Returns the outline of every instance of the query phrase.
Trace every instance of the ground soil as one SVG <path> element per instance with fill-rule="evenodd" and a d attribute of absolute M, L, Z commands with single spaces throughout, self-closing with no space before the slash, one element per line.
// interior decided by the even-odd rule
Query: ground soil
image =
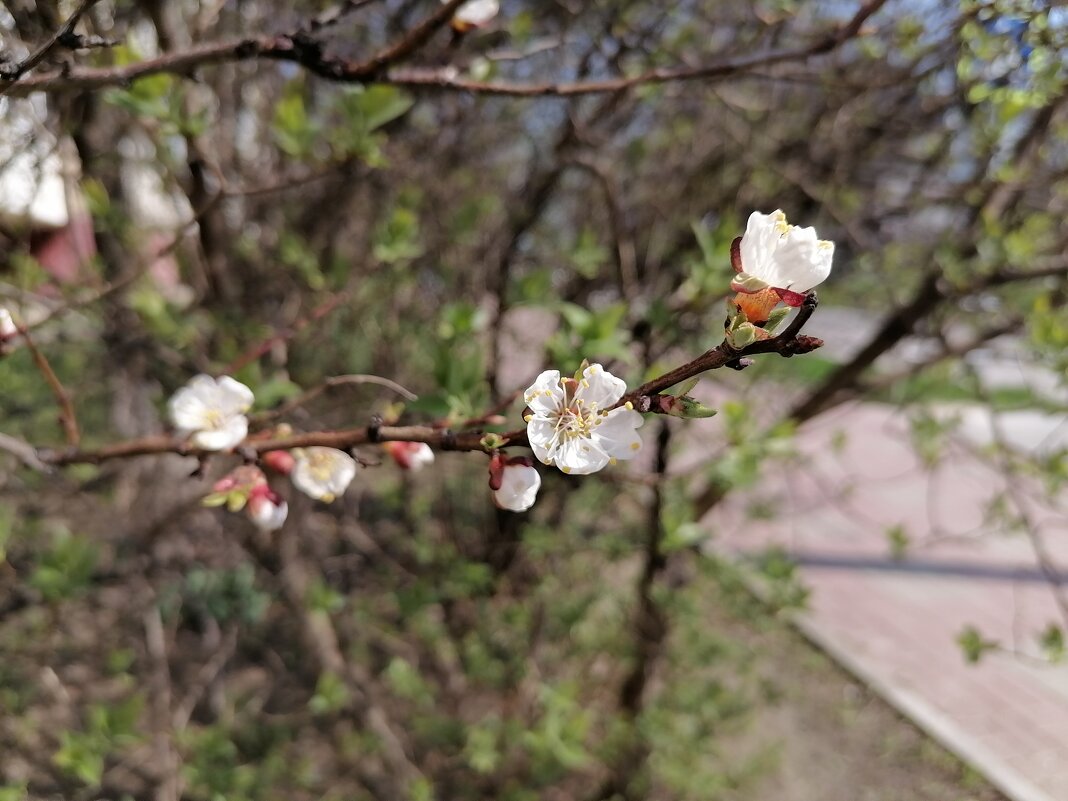
<path fill-rule="evenodd" d="M 771 742 L 776 757 L 765 775 L 739 793 L 736 801 L 1005 801 L 1005 797 L 974 771 L 955 758 L 832 661 L 783 620 L 755 627 L 751 622 L 721 611 L 714 622 L 730 637 L 745 641 L 755 652 L 760 671 L 766 675 L 773 696 L 756 714 L 747 736 L 764 748 Z"/>

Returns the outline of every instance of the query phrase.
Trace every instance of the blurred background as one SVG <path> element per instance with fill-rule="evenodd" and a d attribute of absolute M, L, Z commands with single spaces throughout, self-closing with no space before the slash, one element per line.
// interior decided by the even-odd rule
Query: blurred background
<path fill-rule="evenodd" d="M 479 26 L 455 25 L 435 0 L 276 3 L 272 0 L 3 1 L 0 20 L 0 301 L 33 335 L 4 341 L 0 372 L 0 799 L 528 799 L 1065 801 L 1068 797 L 1068 675 L 1065 671 L 1068 442 L 1068 107 L 1068 10 L 1037 0 L 883 2 L 507 0 Z M 806 331 L 827 341 L 816 353 L 709 373 L 693 393 L 721 412 L 710 420 L 647 419 L 642 458 L 583 479 L 544 470 L 540 501 L 523 516 L 493 508 L 483 454 L 443 453 L 420 471 L 405 470 L 377 445 L 356 449 L 362 468 L 344 497 L 327 506 L 284 488 L 290 519 L 272 535 L 201 500 L 238 457 L 148 456 L 48 469 L 45 450 L 67 447 L 38 351 L 68 393 L 87 449 L 165 432 L 165 401 L 195 373 L 233 374 L 255 391 L 254 428 L 285 421 L 299 432 L 365 426 L 374 419 L 504 431 L 521 425 L 520 391 L 545 367 L 571 372 L 587 357 L 636 386 L 720 343 L 731 274 L 729 247 L 752 211 L 777 209 L 836 243 L 835 268 Z M 381 384 L 324 381 L 350 375 L 389 378 L 418 399 Z"/>

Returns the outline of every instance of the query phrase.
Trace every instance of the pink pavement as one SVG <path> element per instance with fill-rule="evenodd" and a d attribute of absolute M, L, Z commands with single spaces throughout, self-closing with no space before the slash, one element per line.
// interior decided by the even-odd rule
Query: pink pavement
<path fill-rule="evenodd" d="M 805 426 L 798 435 L 799 463 L 769 473 L 759 489 L 737 494 L 705 519 L 713 533 L 712 550 L 743 559 L 779 545 L 799 562 L 802 580 L 811 591 L 809 608 L 799 616 L 798 625 L 815 642 L 1016 801 L 1068 801 L 1068 665 L 1041 663 L 1036 639 L 1049 623 L 1062 622 L 1050 584 L 1025 533 L 1003 531 L 984 521 L 984 510 L 1005 483 L 996 470 L 985 464 L 972 445 L 950 445 L 939 464 L 928 472 L 910 444 L 909 425 L 900 409 L 872 404 L 844 406 Z M 1063 591 L 1068 597 L 1068 511 L 1063 498 L 1051 508 L 1031 499 L 1026 505 L 1064 577 Z M 969 625 L 1017 653 L 989 652 L 978 665 L 967 664 L 955 638 Z M 902 560 L 894 560 L 885 531 L 900 524 L 913 540 Z M 773 500 L 780 513 L 775 520 L 749 520 L 745 510 L 756 500 Z"/>

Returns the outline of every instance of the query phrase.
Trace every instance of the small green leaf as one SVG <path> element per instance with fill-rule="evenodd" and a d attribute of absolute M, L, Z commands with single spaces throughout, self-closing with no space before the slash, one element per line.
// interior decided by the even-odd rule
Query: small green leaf
<path fill-rule="evenodd" d="M 965 660 L 971 664 L 976 664 L 988 651 L 995 650 L 999 647 L 997 642 L 985 639 L 976 627 L 967 625 L 957 637 L 957 642 L 962 650 Z"/>
<path fill-rule="evenodd" d="M 1040 644 L 1048 659 L 1052 662 L 1059 662 L 1063 660 L 1066 654 L 1066 644 L 1064 630 L 1056 624 L 1051 623 L 1043 632 L 1040 638 Z"/>

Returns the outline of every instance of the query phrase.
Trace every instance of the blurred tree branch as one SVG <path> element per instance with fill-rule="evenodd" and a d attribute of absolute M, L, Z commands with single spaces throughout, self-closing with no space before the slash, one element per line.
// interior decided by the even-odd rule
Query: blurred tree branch
<path fill-rule="evenodd" d="M 621 92 L 641 86 L 678 82 L 718 80 L 758 68 L 805 59 L 831 51 L 860 34 L 863 24 L 885 4 L 886 0 L 872 0 L 862 5 L 849 21 L 806 47 L 727 59 L 695 67 L 659 68 L 630 77 L 574 82 L 486 82 L 458 77 L 447 69 L 415 69 L 390 71 L 390 67 L 414 54 L 438 30 L 446 25 L 463 0 L 450 0 L 395 43 L 361 62 L 327 56 L 321 43 L 302 30 L 290 35 L 251 37 L 203 45 L 123 66 L 72 68 L 61 73 L 6 80 L 0 89 L 20 96 L 37 91 L 51 92 L 75 90 L 88 91 L 114 86 L 127 86 L 136 79 L 162 73 L 185 74 L 198 67 L 235 61 L 265 59 L 292 62 L 327 80 L 352 83 L 377 83 L 407 88 L 519 97 L 561 97 Z"/>

